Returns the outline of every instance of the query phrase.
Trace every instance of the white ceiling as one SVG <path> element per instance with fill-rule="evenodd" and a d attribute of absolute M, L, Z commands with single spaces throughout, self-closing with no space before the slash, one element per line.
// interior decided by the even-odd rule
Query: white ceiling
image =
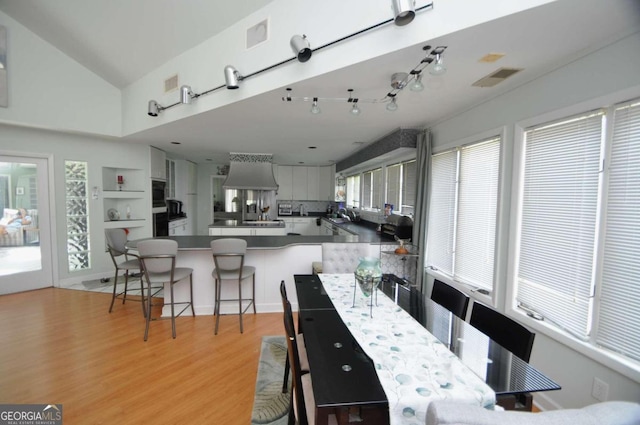
<path fill-rule="evenodd" d="M 374 141 L 398 128 L 423 128 L 535 79 L 557 68 L 640 29 L 640 0 L 559 0 L 550 4 L 448 35 L 437 40 L 425 40 L 424 44 L 449 46 L 444 57 L 448 70 L 442 78 L 425 75 L 425 89 L 421 92 L 411 92 L 406 89 L 398 95 L 399 109 L 391 114 L 381 104 L 362 104 L 360 116 L 349 114 L 350 104 L 324 103 L 320 115 L 309 114 L 310 103 L 283 102 L 284 88 L 126 137 L 132 143 L 149 143 L 180 156 L 201 163 L 209 159 L 215 162 L 227 162 L 229 151 L 273 153 L 275 162 L 281 164 L 328 164 L 342 159 Z M 184 51 L 215 35 L 245 16 L 267 4 L 271 0 L 248 0 L 237 2 L 187 0 L 0 0 L 0 9 L 77 61 L 117 87 L 124 87 Z M 292 85 L 294 96 L 346 97 L 348 88 L 353 88 L 358 98 L 381 98 L 388 92 L 391 73 L 413 69 L 425 55 L 419 45 Z M 473 82 L 503 66 L 525 69 L 493 88 L 471 87 Z M 479 59 L 489 53 L 505 53 L 504 57 L 494 64 L 478 63 Z M 151 37 L 162 49 L 149 48 Z M 322 60 L 320 52 L 310 60 Z"/>

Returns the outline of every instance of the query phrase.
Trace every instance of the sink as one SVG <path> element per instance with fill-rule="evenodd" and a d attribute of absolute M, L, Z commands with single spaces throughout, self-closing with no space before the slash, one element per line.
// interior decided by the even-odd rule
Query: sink
<path fill-rule="evenodd" d="M 328 218 L 329 221 L 336 224 L 341 224 L 346 222 L 347 221 L 343 218 Z"/>

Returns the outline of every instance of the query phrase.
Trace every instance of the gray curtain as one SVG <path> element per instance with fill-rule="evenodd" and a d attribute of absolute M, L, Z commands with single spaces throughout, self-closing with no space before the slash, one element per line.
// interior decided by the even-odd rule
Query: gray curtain
<path fill-rule="evenodd" d="M 429 173 L 431 154 L 431 136 L 429 130 L 424 130 L 417 135 L 417 167 L 416 176 L 417 180 L 414 222 L 412 239 L 419 251 L 418 263 L 416 270 L 416 288 L 425 293 L 427 281 L 424 267 L 426 246 L 428 205 L 429 191 Z"/>

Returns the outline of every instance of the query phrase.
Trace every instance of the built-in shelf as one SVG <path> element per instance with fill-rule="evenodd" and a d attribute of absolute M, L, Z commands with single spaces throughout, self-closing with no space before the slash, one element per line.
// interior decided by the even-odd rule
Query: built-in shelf
<path fill-rule="evenodd" d="M 144 170 L 140 169 L 113 167 L 102 167 L 102 176 L 103 219 L 105 229 L 121 228 L 134 229 L 138 232 L 147 225 L 146 214 L 149 207 L 147 198 L 148 182 L 145 178 Z M 119 212 L 120 220 L 110 220 L 108 213 L 112 208 Z M 131 218 L 127 218 L 127 213 L 129 213 Z"/>

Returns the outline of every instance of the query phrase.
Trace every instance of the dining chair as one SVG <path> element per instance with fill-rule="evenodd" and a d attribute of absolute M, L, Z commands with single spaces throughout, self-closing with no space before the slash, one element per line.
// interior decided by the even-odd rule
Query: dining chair
<path fill-rule="evenodd" d="M 140 299 L 132 299 L 135 301 L 140 301 L 142 306 L 143 313 L 146 317 L 146 309 L 144 301 L 144 288 L 141 273 L 140 260 L 138 256 L 129 252 L 126 246 L 127 239 L 127 235 L 124 229 L 121 228 L 105 229 L 105 235 L 108 251 L 115 268 L 115 273 L 113 285 L 113 290 L 109 313 L 111 313 L 116 299 L 121 298 L 124 305 L 127 299 L 129 277 L 132 272 L 140 274 Z M 124 288 L 120 293 L 117 290 L 118 279 L 121 271 L 124 271 Z"/>
<path fill-rule="evenodd" d="M 299 322 L 296 341 L 298 346 L 298 351 L 300 359 L 301 369 L 301 373 L 308 373 L 309 369 L 308 360 L 306 351 L 306 347 L 304 343 L 304 338 L 300 328 L 300 324 Z M 289 359 L 288 355 L 285 360 L 285 367 L 282 391 L 282 394 L 286 392 L 288 387 L 289 373 L 290 368 Z M 285 283 L 283 279 L 280 284 L 280 291 L 283 308 L 283 311 L 288 300 Z"/>
<path fill-rule="evenodd" d="M 184 267 L 176 267 L 176 259 L 178 248 L 178 244 L 176 241 L 167 239 L 149 239 L 137 242 L 137 247 L 147 286 L 148 293 L 146 298 L 147 304 L 146 324 L 145 329 L 144 340 L 147 341 L 150 323 L 152 314 L 151 311 L 152 288 L 153 284 L 169 284 L 172 328 L 172 337 L 176 339 L 176 331 L 175 318 L 180 316 L 187 308 L 191 307 L 192 315 L 195 316 L 193 304 L 193 269 Z M 174 295 L 174 285 L 188 277 L 189 279 L 189 301 L 176 302 Z M 186 305 L 176 316 L 175 311 L 175 305 Z M 163 302 L 163 306 L 168 304 Z"/>
<path fill-rule="evenodd" d="M 452 313 L 463 320 L 465 320 L 469 301 L 469 297 L 465 294 L 457 289 L 445 283 L 438 280 L 434 280 L 431 296 L 432 300 L 444 307 Z"/>
<path fill-rule="evenodd" d="M 302 374 L 301 368 L 300 355 L 298 350 L 297 335 L 295 329 L 293 315 L 291 305 L 289 301 L 285 301 L 283 318 L 287 344 L 287 352 L 291 369 L 293 386 L 292 391 L 292 399 L 289 412 L 289 424 L 296 423 L 300 425 L 315 425 L 315 401 L 310 373 Z M 333 414 L 328 414 L 328 425 L 337 425 L 337 417 Z"/>
<path fill-rule="evenodd" d="M 474 301 L 469 323 L 482 332 L 494 341 L 512 353 L 526 362 L 529 362 L 535 337 L 535 333 L 530 331 L 522 325 L 497 311 L 490 308 L 480 303 Z M 524 394 L 500 396 L 497 397 L 497 403 L 508 410 L 520 410 L 531 411 L 533 406 L 533 397 L 529 392 Z"/>
<path fill-rule="evenodd" d="M 216 318 L 214 333 L 217 335 L 219 326 L 220 310 L 220 303 L 223 301 L 231 301 L 238 302 L 239 309 L 238 311 L 240 327 L 240 332 L 243 333 L 243 325 L 242 316 L 252 305 L 254 314 L 256 314 L 255 297 L 255 267 L 245 265 L 244 262 L 246 251 L 247 243 L 244 239 L 230 238 L 212 240 L 210 244 L 215 267 L 212 272 L 215 283 L 215 297 L 214 314 Z M 221 298 L 221 288 L 223 280 L 233 280 L 237 281 L 238 287 L 238 298 Z M 242 293 L 242 282 L 251 276 L 252 280 L 252 291 L 251 298 L 243 298 Z M 247 306 L 243 309 L 242 302 L 248 302 Z"/>
<path fill-rule="evenodd" d="M 359 263 L 359 259 L 362 257 L 370 256 L 369 247 L 369 243 L 322 243 L 322 273 L 328 274 L 337 273 L 354 273 Z"/>

